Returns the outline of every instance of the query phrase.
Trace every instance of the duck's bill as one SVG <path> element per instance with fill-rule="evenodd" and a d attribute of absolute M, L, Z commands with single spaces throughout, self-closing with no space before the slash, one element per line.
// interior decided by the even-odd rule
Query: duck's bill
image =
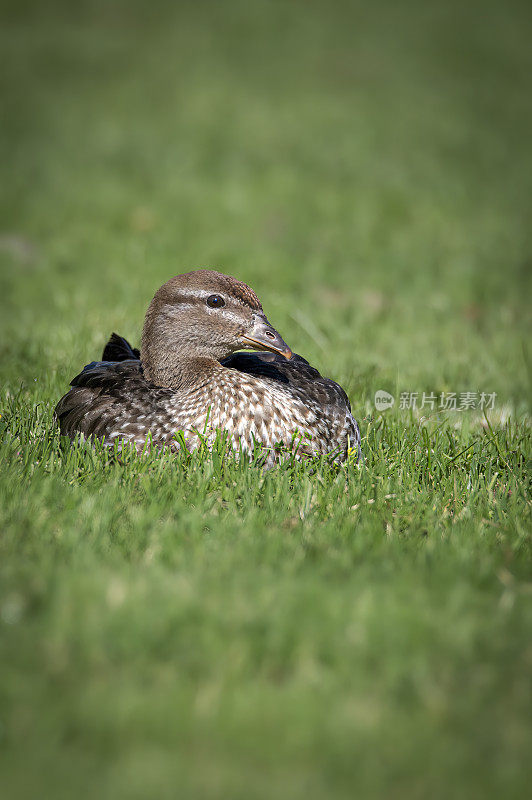
<path fill-rule="evenodd" d="M 249 334 L 242 337 L 242 346 L 262 351 L 270 351 L 281 355 L 289 361 L 292 357 L 293 353 L 277 331 L 273 328 L 265 317 L 259 317 L 256 321 Z"/>

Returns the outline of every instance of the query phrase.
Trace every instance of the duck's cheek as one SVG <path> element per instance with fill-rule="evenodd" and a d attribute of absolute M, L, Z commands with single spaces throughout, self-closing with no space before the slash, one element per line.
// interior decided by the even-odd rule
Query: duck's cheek
<path fill-rule="evenodd" d="M 238 343 L 238 346 L 242 346 L 242 342 L 244 338 L 249 332 L 251 330 L 251 326 L 241 325 L 235 331 L 234 341 Z"/>

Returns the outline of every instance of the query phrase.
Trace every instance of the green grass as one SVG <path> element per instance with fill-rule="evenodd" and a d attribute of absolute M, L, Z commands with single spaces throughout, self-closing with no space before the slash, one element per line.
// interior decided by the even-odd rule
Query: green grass
<path fill-rule="evenodd" d="M 526 3 L 463 2 L 213 2 L 7 3 L 0 32 L 1 127 L 0 271 L 0 781 L 6 798 L 160 798 L 522 798 L 530 792 L 532 737 L 532 605 L 529 425 L 532 167 L 530 90 L 532 17 Z M 66 447 L 52 423 L 53 406 L 82 365 L 98 357 L 112 329 L 138 343 L 143 313 L 157 285 L 178 272 L 210 264 L 251 283 L 286 342 L 347 389 L 363 434 L 364 465 L 288 464 L 269 472 L 213 455 L 111 459 L 100 449 Z M 495 408 L 485 420 L 479 412 L 374 411 L 373 395 L 376 391 L 497 392 Z"/>

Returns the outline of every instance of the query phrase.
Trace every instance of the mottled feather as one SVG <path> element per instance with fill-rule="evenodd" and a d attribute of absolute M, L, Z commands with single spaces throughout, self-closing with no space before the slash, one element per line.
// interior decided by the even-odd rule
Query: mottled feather
<path fill-rule="evenodd" d="M 190 450 L 197 448 L 204 433 L 212 441 L 217 428 L 227 433 L 235 449 L 252 452 L 255 442 L 261 442 L 270 454 L 269 462 L 273 463 L 275 449 L 282 445 L 288 448 L 295 446 L 299 455 L 323 455 L 332 452 L 345 459 L 349 448 L 359 448 L 360 436 L 345 392 L 336 382 L 325 378 L 303 358 L 295 354 L 291 362 L 269 353 L 237 353 L 222 362 L 222 374 L 214 387 L 206 381 L 184 395 L 168 387 L 158 387 L 145 380 L 140 360 L 128 358 L 117 362 L 92 362 L 71 382 L 72 389 L 59 402 L 55 411 L 62 434 L 75 438 L 75 434 L 103 439 L 110 445 L 118 438 L 143 447 L 149 434 L 153 443 L 174 448 L 178 446 L 175 437 L 177 430 L 184 430 Z M 123 339 L 125 346 L 119 355 L 125 356 L 134 350 Z"/>

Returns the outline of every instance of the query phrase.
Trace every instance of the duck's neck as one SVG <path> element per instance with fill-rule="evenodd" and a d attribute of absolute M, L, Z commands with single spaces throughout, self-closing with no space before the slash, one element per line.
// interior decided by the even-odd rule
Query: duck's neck
<path fill-rule="evenodd" d="M 149 382 L 158 386 L 172 388 L 177 390 L 184 389 L 190 389 L 197 385 L 201 384 L 206 380 L 212 379 L 217 372 L 222 369 L 221 363 L 212 358 L 200 357 L 187 357 L 182 355 L 178 358 L 172 359 L 171 354 L 167 353 L 155 360 L 148 357 L 142 352 L 141 358 L 144 376 Z"/>

